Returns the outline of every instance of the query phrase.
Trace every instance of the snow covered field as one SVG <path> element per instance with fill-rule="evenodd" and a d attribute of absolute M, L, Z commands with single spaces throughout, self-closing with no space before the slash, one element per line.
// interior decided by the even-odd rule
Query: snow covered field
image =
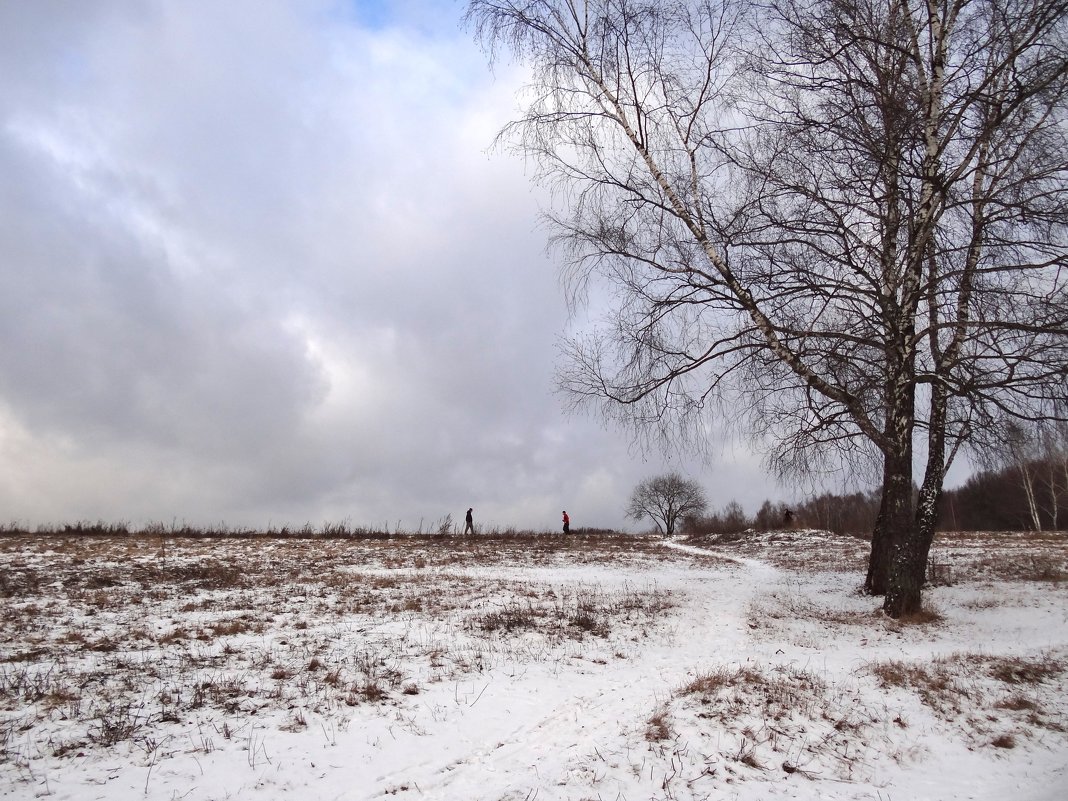
<path fill-rule="evenodd" d="M 781 532 L 728 542 L 666 542 L 649 537 L 526 535 L 463 538 L 303 539 L 0 537 L 0 796 L 30 799 L 432 799 L 506 801 L 581 799 L 1058 799 L 1068 797 L 1068 536 L 946 535 L 931 556 L 949 567 L 953 584 L 927 591 L 929 614 L 909 623 L 884 619 L 877 600 L 859 594 L 866 545 L 821 532 Z"/>

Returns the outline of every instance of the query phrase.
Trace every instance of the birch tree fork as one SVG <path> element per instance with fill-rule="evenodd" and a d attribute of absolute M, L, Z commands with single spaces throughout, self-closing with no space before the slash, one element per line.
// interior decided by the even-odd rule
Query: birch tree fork
<path fill-rule="evenodd" d="M 819 470 L 836 463 L 869 464 L 881 476 L 882 504 L 873 539 L 868 589 L 886 595 L 885 610 L 894 617 L 917 611 L 944 475 L 960 446 L 994 417 L 1049 417 L 1068 380 L 1066 262 L 1065 0 L 786 0 L 763 5 L 739 0 L 539 0 L 500 2 L 473 1 L 467 14 L 490 49 L 505 47 L 533 67 L 533 98 L 522 117 L 500 134 L 539 165 L 539 178 L 563 190 L 566 208 L 549 216 L 574 289 L 601 280 L 614 290 L 615 304 L 606 320 L 569 344 L 561 378 L 565 392 L 639 433 L 694 437 L 692 424 L 724 397 L 738 399 L 779 473 Z M 924 476 L 917 499 L 912 469 L 919 452 Z"/>

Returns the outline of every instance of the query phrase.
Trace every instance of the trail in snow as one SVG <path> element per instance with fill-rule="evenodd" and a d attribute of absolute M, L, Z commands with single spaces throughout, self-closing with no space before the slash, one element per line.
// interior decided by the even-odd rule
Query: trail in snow
<path fill-rule="evenodd" d="M 711 556 L 746 567 L 756 575 L 765 580 L 779 576 L 781 572 L 778 568 L 764 561 L 730 554 L 723 551 L 699 547 L 686 544 L 684 539 L 663 540 L 663 546 L 682 552 L 696 555 Z"/>
<path fill-rule="evenodd" d="M 649 745 L 644 736 L 648 718 L 704 664 L 744 659 L 749 646 L 745 615 L 753 594 L 780 575 L 776 568 L 758 560 L 740 558 L 674 541 L 663 543 L 678 552 L 719 558 L 743 567 L 743 572 L 675 566 L 656 572 L 656 581 L 670 590 L 677 605 L 671 612 L 670 637 L 653 635 L 625 659 L 610 656 L 607 667 L 574 659 L 564 666 L 527 668 L 522 682 L 493 674 L 476 707 L 455 711 L 455 718 L 439 732 L 423 734 L 423 752 L 435 757 L 412 765 L 411 761 L 379 774 L 364 799 L 571 798 L 572 794 L 558 795 L 565 785 L 580 794 L 582 786 L 604 797 L 630 797 L 636 786 L 648 785 L 648 793 L 657 790 L 662 766 L 647 765 Z M 399 757 L 411 750 L 405 743 L 396 743 Z M 381 748 L 375 761 L 391 761 Z"/>

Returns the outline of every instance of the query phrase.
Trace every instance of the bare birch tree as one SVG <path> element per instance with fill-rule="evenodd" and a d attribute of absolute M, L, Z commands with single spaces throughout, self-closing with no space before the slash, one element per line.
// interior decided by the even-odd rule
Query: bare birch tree
<path fill-rule="evenodd" d="M 959 447 L 996 418 L 1047 416 L 1068 382 L 1068 297 L 1064 235 L 1067 216 L 1065 0 L 781 0 L 762 5 L 741 0 L 507 0 L 473 0 L 467 13 L 490 48 L 506 46 L 534 68 L 533 101 L 502 136 L 536 161 L 541 178 L 567 192 L 564 211 L 549 215 L 576 288 L 604 278 L 618 299 L 607 320 L 570 344 L 561 383 L 570 396 L 639 431 L 682 432 L 717 400 L 738 401 L 783 471 L 820 469 L 830 453 L 856 462 L 873 461 L 881 475 L 882 501 L 873 541 L 868 589 L 886 595 L 884 609 L 894 617 L 917 611 L 944 475 Z M 925 465 L 917 501 L 913 471 L 918 455 Z"/>
<path fill-rule="evenodd" d="M 1068 424 L 1061 422 L 1051 425 L 1027 424 L 1014 420 L 1005 420 L 997 427 L 995 436 L 983 446 L 987 466 L 995 469 L 999 467 L 1017 475 L 1027 509 L 1027 522 L 1033 531 L 1043 531 L 1045 519 L 1053 531 L 1059 528 L 1059 511 L 1064 498 L 1068 496 Z"/>
<path fill-rule="evenodd" d="M 929 2 L 783 2 L 774 5 L 775 30 L 759 58 L 760 79 L 750 115 L 769 121 L 746 150 L 744 166 L 761 212 L 746 223 L 760 235 L 746 257 L 793 282 L 812 304 L 790 335 L 825 365 L 820 370 L 865 410 L 860 415 L 851 410 L 841 437 L 854 430 L 875 445 L 883 461 L 882 501 L 866 586 L 874 593 L 886 593 L 886 611 L 900 615 L 917 609 L 944 478 L 959 446 L 1000 416 L 1028 419 L 1050 415 L 1065 390 L 1066 337 L 1065 256 L 1065 3 L 1032 0 Z M 837 408 L 824 397 L 812 403 L 809 386 L 773 360 L 766 365 L 771 410 L 794 415 L 799 394 L 806 409 Z M 926 461 L 916 502 L 912 467 L 918 457 Z M 776 415 L 761 407 L 759 420 L 775 422 Z"/>
<path fill-rule="evenodd" d="M 1044 457 L 1046 461 L 1048 473 L 1048 493 L 1052 530 L 1059 530 L 1060 522 L 1059 513 L 1063 500 L 1068 497 L 1068 423 L 1058 422 L 1044 440 Z"/>
<path fill-rule="evenodd" d="M 1032 530 L 1039 531 L 1043 529 L 1036 489 L 1037 473 L 1040 467 L 1038 443 L 1025 428 L 1015 421 L 1011 421 L 1004 426 L 1003 437 L 1004 447 L 1003 457 L 1006 463 L 1019 473 L 1021 486 L 1026 500 Z"/>

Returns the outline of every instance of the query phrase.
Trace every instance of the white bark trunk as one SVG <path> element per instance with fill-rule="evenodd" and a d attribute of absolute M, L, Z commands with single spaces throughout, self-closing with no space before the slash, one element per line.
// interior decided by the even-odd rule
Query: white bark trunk
<path fill-rule="evenodd" d="M 1030 513 L 1033 527 L 1035 531 L 1042 531 L 1042 526 L 1034 488 L 1034 481 L 1030 471 L 1025 463 L 1020 463 L 1020 469 L 1022 478 L 1022 482 Z"/>

